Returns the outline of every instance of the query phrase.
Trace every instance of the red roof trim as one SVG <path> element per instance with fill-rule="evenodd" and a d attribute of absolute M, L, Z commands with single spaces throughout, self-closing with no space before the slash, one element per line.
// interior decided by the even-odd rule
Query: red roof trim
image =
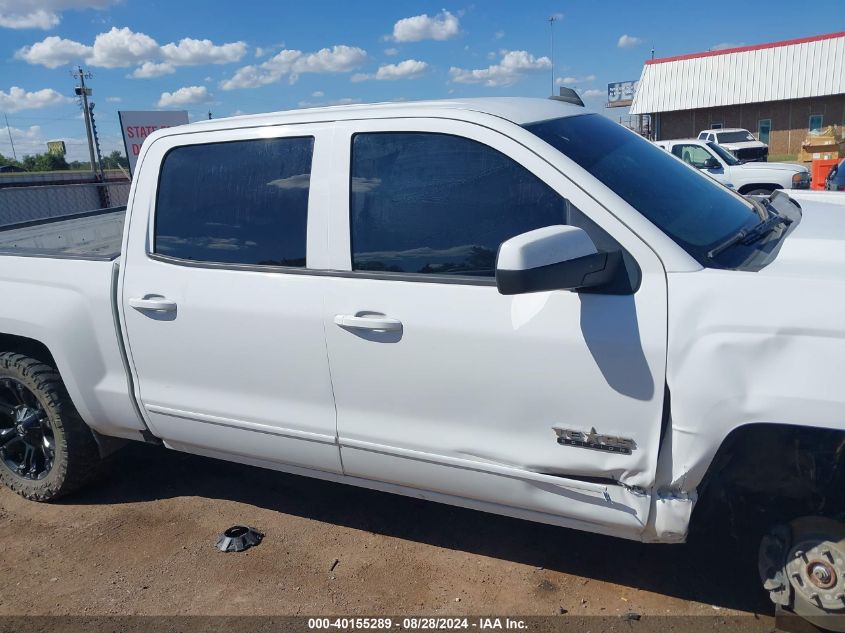
<path fill-rule="evenodd" d="M 786 46 L 842 37 L 845 37 L 845 31 L 783 41 L 767 43 L 758 45 L 745 46 L 726 49 L 689 54 L 646 60 L 645 65 L 654 64 L 720 55 Z"/>

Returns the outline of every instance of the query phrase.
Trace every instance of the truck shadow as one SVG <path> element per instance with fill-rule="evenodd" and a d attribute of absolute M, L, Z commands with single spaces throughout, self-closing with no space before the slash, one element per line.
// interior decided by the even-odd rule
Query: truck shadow
<path fill-rule="evenodd" d="M 104 480 L 60 502 L 66 504 L 119 504 L 191 496 L 234 501 L 266 509 L 379 534 L 495 558 L 617 584 L 679 598 L 759 614 L 773 614 L 773 607 L 759 586 L 754 561 L 719 530 L 705 530 L 687 545 L 650 545 L 484 513 L 431 502 L 170 451 L 164 448 L 132 443 L 115 455 L 115 463 Z"/>

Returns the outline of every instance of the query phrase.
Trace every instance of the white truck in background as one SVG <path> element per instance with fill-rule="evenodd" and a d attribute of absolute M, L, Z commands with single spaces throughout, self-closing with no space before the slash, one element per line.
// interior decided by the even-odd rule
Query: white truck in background
<path fill-rule="evenodd" d="M 744 195 L 769 195 L 777 189 L 810 189 L 810 173 L 806 166 L 784 163 L 754 162 L 742 162 L 731 153 L 715 142 L 695 139 L 667 140 L 655 141 L 656 145 L 669 152 L 712 177 L 723 184 L 731 186 Z"/>
<path fill-rule="evenodd" d="M 607 118 L 559 101 L 532 99 L 467 100 L 336 107 L 205 121 L 155 132 L 143 145 L 127 208 L 0 231 L 0 481 L 26 498 L 49 502 L 80 487 L 95 473 L 100 459 L 129 440 L 537 521 L 648 542 L 678 543 L 695 527 L 726 516 L 758 548 L 762 583 L 775 602 L 826 626 L 845 626 L 845 377 L 845 212 L 829 199 L 744 198 Z"/>
<path fill-rule="evenodd" d="M 767 144 L 757 139 L 748 130 L 740 128 L 715 128 L 701 131 L 697 138 L 704 141 L 713 142 L 728 150 L 738 159 L 742 161 L 759 161 L 766 162 L 768 158 L 769 148 Z"/>

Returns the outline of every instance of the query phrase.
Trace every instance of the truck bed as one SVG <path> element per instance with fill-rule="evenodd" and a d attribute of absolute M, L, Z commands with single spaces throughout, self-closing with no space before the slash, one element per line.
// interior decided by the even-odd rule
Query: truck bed
<path fill-rule="evenodd" d="M 53 219 L 10 225 L 0 229 L 0 255 L 7 255 L 58 258 L 112 260 L 120 255 L 126 207 L 118 207 L 60 217 Z"/>

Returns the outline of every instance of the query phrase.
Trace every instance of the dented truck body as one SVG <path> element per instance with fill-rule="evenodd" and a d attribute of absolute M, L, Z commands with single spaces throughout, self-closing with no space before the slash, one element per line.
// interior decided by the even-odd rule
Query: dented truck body
<path fill-rule="evenodd" d="M 144 143 L 125 216 L 100 218 L 123 230 L 120 248 L 93 216 L 55 230 L 48 225 L 0 235 L 0 290 L 9 300 L 0 311 L 0 351 L 23 351 L 56 366 L 78 413 L 97 436 L 162 442 L 169 448 L 632 539 L 670 543 L 685 541 L 698 497 L 714 482 L 714 463 L 723 477 L 755 449 L 771 428 L 818 430 L 826 444 L 843 440 L 845 341 L 845 207 L 837 199 L 779 194 L 751 203 L 628 131 L 567 104 L 531 99 L 489 99 L 324 109 L 210 121 L 156 132 Z M 362 233 L 390 221 L 389 209 L 417 199 L 431 214 L 460 180 L 483 183 L 440 219 L 441 224 L 492 189 L 481 210 L 511 196 L 526 217 L 551 208 L 566 229 L 512 231 L 484 226 L 496 239 L 491 250 L 466 227 L 469 244 L 419 243 L 405 235 L 393 250 Z M 250 214 L 226 224 L 226 209 L 254 196 L 253 189 L 303 209 L 301 260 L 237 260 L 259 241 L 240 235 Z M 248 165 L 248 144 L 287 141 L 285 165 L 304 160 L 299 170 L 242 183 L 265 164 Z M 247 164 L 214 165 L 222 185 L 203 209 L 203 191 L 216 185 L 202 175 L 199 154 L 179 158 L 186 148 L 212 153 L 222 144 Z M 737 234 L 711 235 L 727 206 L 739 221 Z M 838 473 L 840 450 L 814 471 Z M 647 169 L 664 171 L 652 184 L 641 182 Z M 431 165 L 452 165 L 454 179 L 447 179 Z M 198 208 L 172 222 L 166 216 L 193 205 Z M 475 270 L 453 264 L 468 252 Z M 434 153 L 405 157 L 414 148 Z M 820 452 L 802 438 L 805 452 Z"/>

